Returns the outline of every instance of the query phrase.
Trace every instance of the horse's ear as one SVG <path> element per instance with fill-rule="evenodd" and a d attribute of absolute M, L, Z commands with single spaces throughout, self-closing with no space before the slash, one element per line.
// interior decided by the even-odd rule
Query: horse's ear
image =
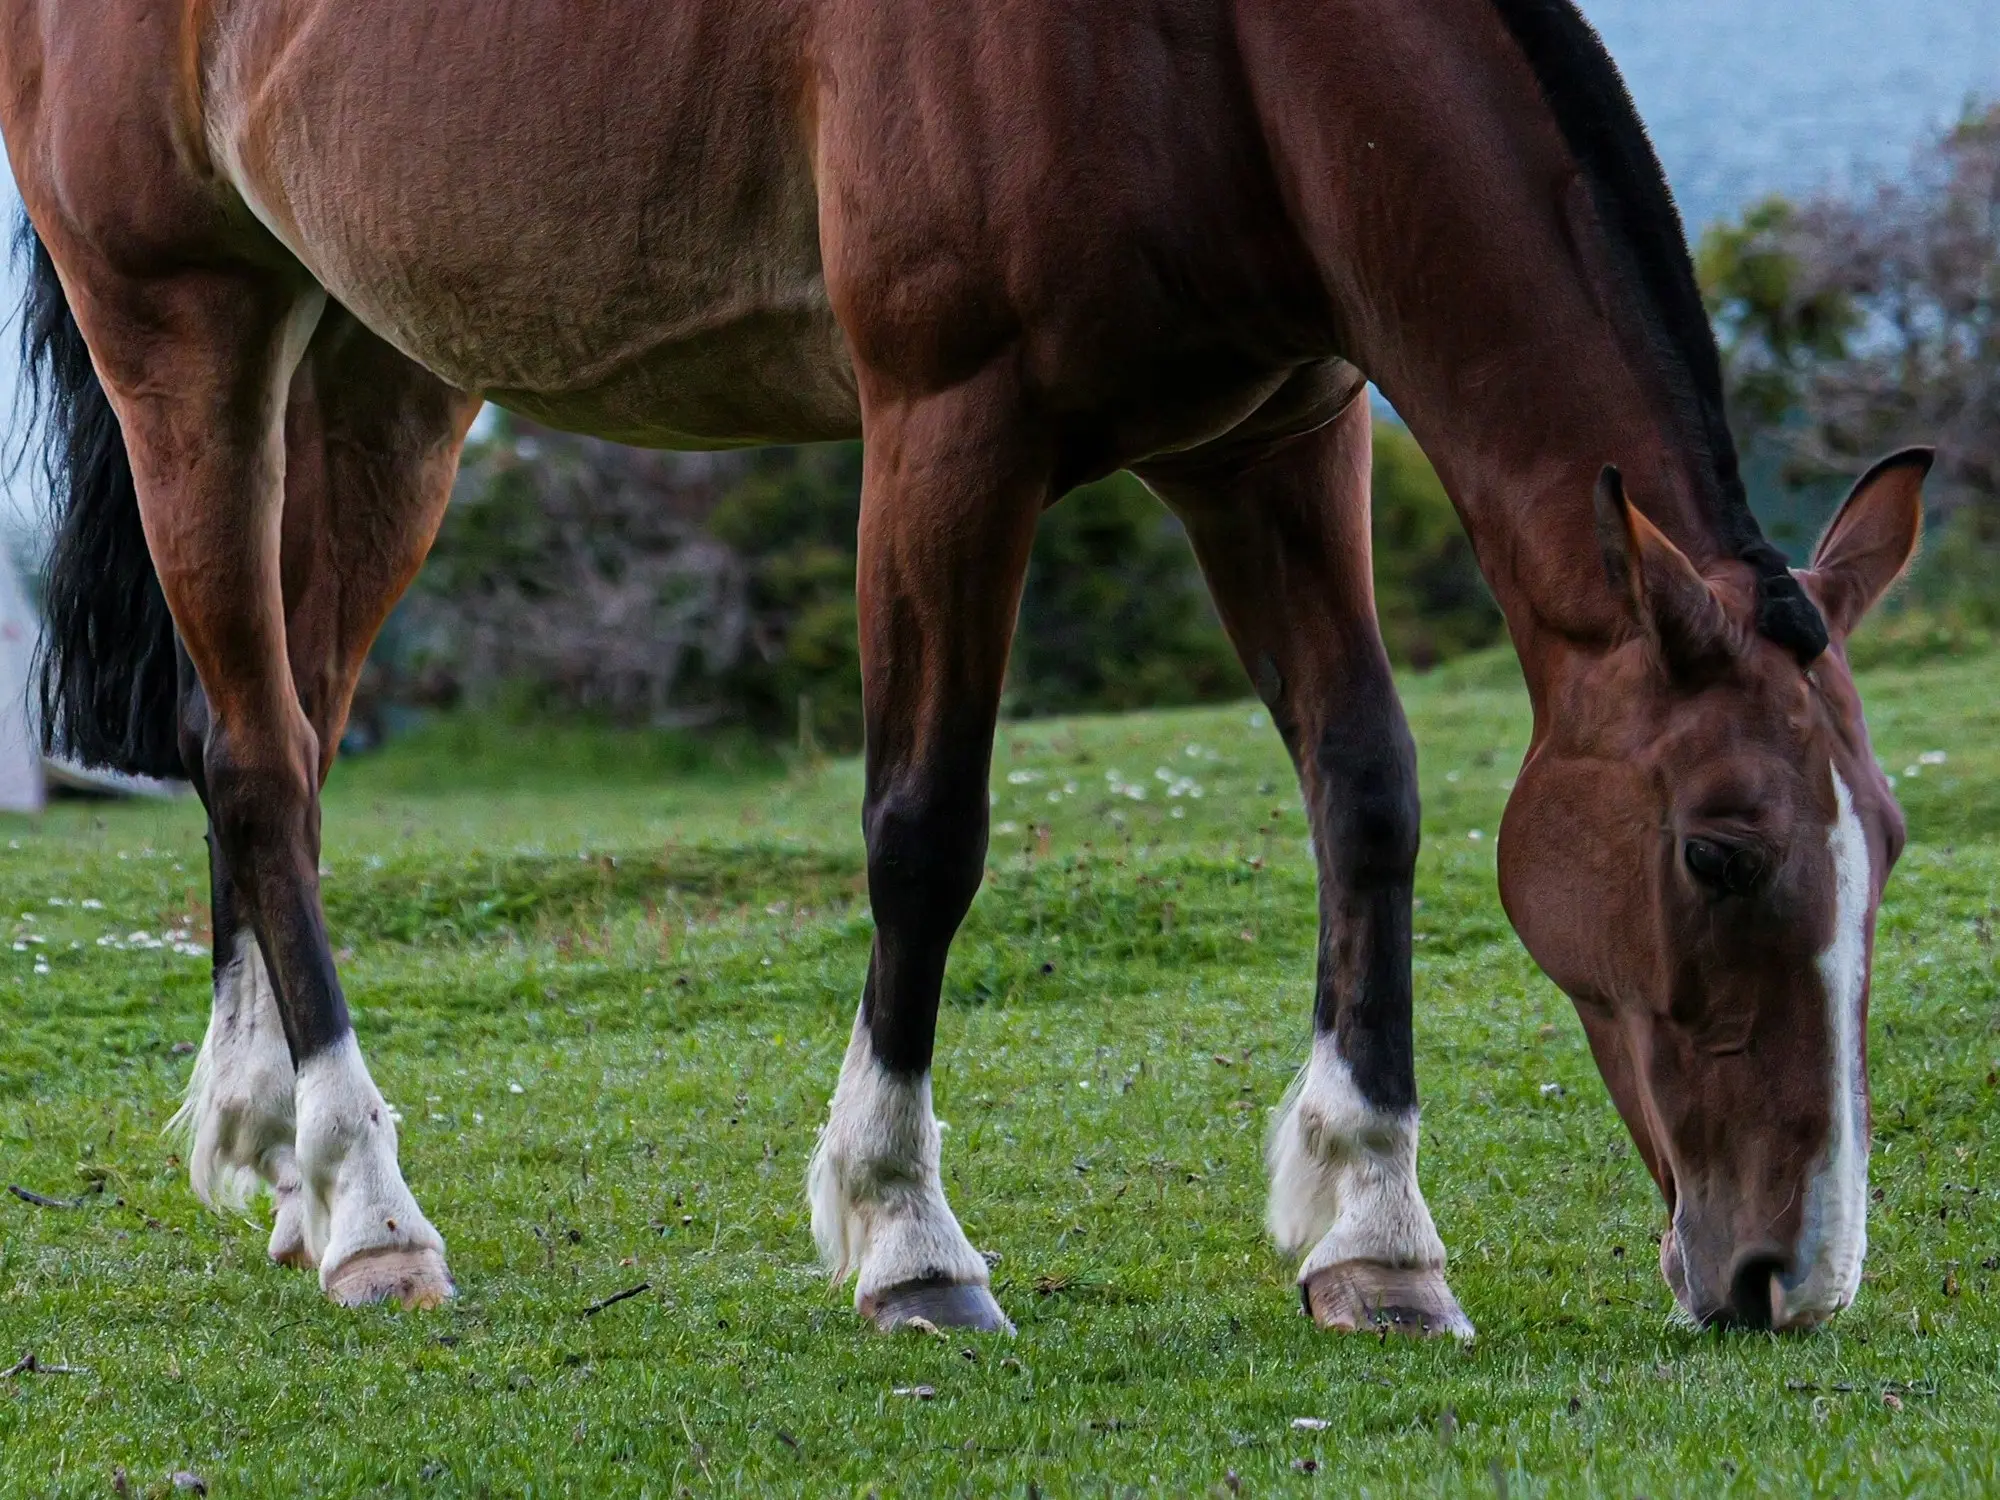
<path fill-rule="evenodd" d="M 1637 623 L 1657 646 L 1668 667 L 1678 675 L 1695 672 L 1733 651 L 1734 635 L 1715 591 L 1690 560 L 1628 501 L 1618 468 L 1606 465 L 1599 478 L 1595 495 L 1596 528 L 1608 581 L 1630 607 Z"/>
<path fill-rule="evenodd" d="M 1817 546 L 1805 581 L 1836 636 L 1846 637 L 1903 572 L 1917 551 L 1922 525 L 1922 485 L 1935 460 L 1932 448 L 1919 447 L 1903 450 L 1879 462 L 1858 481 Z"/>

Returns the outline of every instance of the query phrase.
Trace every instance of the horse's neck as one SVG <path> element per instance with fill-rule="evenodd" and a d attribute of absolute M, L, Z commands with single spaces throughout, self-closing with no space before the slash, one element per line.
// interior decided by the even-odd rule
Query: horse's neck
<path fill-rule="evenodd" d="M 1646 515 L 1701 563 L 1715 562 L 1720 550 L 1700 502 L 1696 465 L 1705 461 L 1666 396 L 1664 374 L 1643 365 L 1644 351 L 1616 328 L 1587 265 L 1564 244 L 1556 208 L 1525 189 L 1510 207 L 1518 222 L 1452 268 L 1450 296 L 1409 297 L 1414 267 L 1384 261 L 1385 296 L 1410 309 L 1362 359 L 1430 455 L 1468 530 L 1483 570 L 1520 645 L 1549 632 L 1577 641 L 1616 635 L 1623 607 L 1605 579 L 1592 504 L 1596 481 L 1606 463 L 1619 466 Z M 1476 225 L 1439 225 L 1430 233 L 1478 235 Z M 1457 205 L 1447 197 L 1430 205 L 1447 224 Z"/>
<path fill-rule="evenodd" d="M 1448 318 L 1442 327 L 1403 326 L 1382 387 L 1432 460 L 1466 527 L 1483 572 L 1523 652 L 1547 634 L 1582 643 L 1621 635 L 1624 605 L 1607 581 L 1592 499 L 1603 466 L 1614 463 L 1628 476 L 1635 498 L 1652 521 L 1705 565 L 1719 555 L 1698 502 L 1686 444 L 1677 441 L 1673 413 L 1659 411 L 1607 328 L 1578 321 L 1557 337 L 1510 348 L 1454 349 L 1456 326 Z M 1570 289 L 1552 286 L 1520 293 L 1551 307 Z M 1471 293 L 1474 298 L 1505 297 L 1511 289 L 1503 283 Z"/>
<path fill-rule="evenodd" d="M 1612 268 L 1624 264 L 1597 218 L 1590 191 L 1527 64 L 1482 0 L 1444 0 L 1422 7 L 1372 7 L 1371 50 L 1328 83 L 1324 64 L 1296 56 L 1341 102 L 1289 120 L 1281 151 L 1306 197 L 1301 210 L 1344 315 L 1349 355 L 1381 386 L 1437 466 L 1523 654 L 1545 634 L 1583 642 L 1618 634 L 1620 605 L 1605 579 L 1593 516 L 1593 487 L 1604 464 L 1618 464 L 1639 507 L 1702 566 L 1725 552 L 1713 531 L 1700 435 L 1678 394 L 1683 376 L 1651 342 L 1640 292 Z"/>

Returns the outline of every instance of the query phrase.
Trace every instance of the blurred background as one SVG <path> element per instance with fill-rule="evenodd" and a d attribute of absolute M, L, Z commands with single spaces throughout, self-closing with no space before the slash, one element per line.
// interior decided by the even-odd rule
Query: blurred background
<path fill-rule="evenodd" d="M 1875 457 L 1906 441 L 1939 445 L 1927 551 L 1912 581 L 1856 650 L 1874 662 L 1976 649 L 2000 624 L 2000 0 L 1583 0 L 1623 69 L 1676 190 L 1723 347 L 1735 422 L 1759 513 L 1772 537 L 1799 561 L 1849 480 Z M 860 462 L 857 445 L 706 455 L 644 453 L 549 431 L 490 408 L 479 424 L 432 561 L 382 637 L 358 701 L 347 748 L 362 751 L 421 717 L 455 709 L 509 722 L 559 718 L 655 729 L 701 742 L 852 749 L 860 737 L 853 581 Z M 1129 475 L 1077 491 L 1045 518 L 1023 606 L 1006 708 L 1015 718 L 1240 698 L 1245 688 L 1175 524 Z M 1379 411 L 1374 525 L 1381 624 L 1398 666 L 1418 671 L 1498 642 L 1501 626 L 1452 510 L 1422 454 L 1386 409 Z M 30 464 L 9 475 L 0 526 L 31 600 L 46 538 Z M 0 402 L 11 403 L 19 368 L 10 338 L 0 350 Z M 16 301 L 11 268 L 0 301 Z"/>

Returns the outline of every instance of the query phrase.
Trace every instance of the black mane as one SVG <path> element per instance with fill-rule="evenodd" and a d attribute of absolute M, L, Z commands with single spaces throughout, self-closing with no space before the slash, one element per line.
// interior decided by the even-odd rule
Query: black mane
<path fill-rule="evenodd" d="M 1597 33 L 1569 0 L 1492 0 L 1506 28 L 1526 57 L 1544 98 L 1590 189 L 1597 212 L 1639 300 L 1647 335 L 1685 384 L 1682 394 L 1714 480 L 1709 520 L 1727 552 L 1751 565 L 1759 579 L 1758 630 L 1808 662 L 1825 650 L 1829 640 L 1823 619 L 1790 573 L 1785 557 L 1764 535 L 1750 508 L 1726 414 L 1720 358 L 1687 248 L 1685 229 L 1656 155 L 1625 85 Z"/>

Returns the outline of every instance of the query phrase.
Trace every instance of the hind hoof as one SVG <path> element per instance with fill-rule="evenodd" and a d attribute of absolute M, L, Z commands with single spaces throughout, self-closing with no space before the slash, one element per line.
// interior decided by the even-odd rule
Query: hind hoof
<path fill-rule="evenodd" d="M 1305 1309 L 1319 1327 L 1333 1331 L 1387 1333 L 1420 1337 L 1450 1336 L 1468 1342 L 1476 1333 L 1449 1289 L 1440 1270 L 1404 1268 L 1363 1261 L 1336 1263 L 1306 1276 L 1300 1283 Z"/>
<path fill-rule="evenodd" d="M 356 1254 L 324 1279 L 323 1288 L 330 1300 L 343 1307 L 357 1307 L 393 1300 L 407 1310 L 428 1310 L 440 1306 L 456 1292 L 441 1255 L 434 1250 L 390 1248 Z"/>
<path fill-rule="evenodd" d="M 919 1318 L 937 1328 L 955 1328 L 981 1332 L 1001 1332 L 1011 1335 L 1017 1331 L 985 1286 L 939 1281 L 915 1281 L 892 1286 L 862 1299 L 857 1308 L 863 1316 L 871 1319 L 880 1332 L 892 1332 Z"/>
<path fill-rule="evenodd" d="M 278 1265 L 295 1269 L 313 1270 L 317 1268 L 317 1259 L 311 1252 L 305 1235 L 303 1210 L 295 1194 L 280 1196 L 274 1225 L 267 1251 L 269 1259 Z"/>

